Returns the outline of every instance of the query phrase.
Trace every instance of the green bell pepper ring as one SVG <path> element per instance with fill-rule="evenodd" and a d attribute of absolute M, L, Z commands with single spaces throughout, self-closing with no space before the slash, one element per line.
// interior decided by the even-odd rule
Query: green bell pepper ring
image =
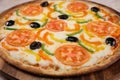
<path fill-rule="evenodd" d="M 90 20 L 92 19 L 84 21 L 78 22 L 76 22 L 82 24 L 87 23 L 93 20 Z"/>
<path fill-rule="evenodd" d="M 66 14 L 61 11 L 57 9 L 57 5 L 55 5 L 57 4 L 53 5 L 55 11 L 61 13 L 62 14 Z"/>
<path fill-rule="evenodd" d="M 94 14 L 99 18 L 103 19 L 105 22 L 105 18 L 103 18 L 99 13 Z"/>
<path fill-rule="evenodd" d="M 6 27 L 5 29 L 8 30 L 17 30 L 19 29 L 13 28 Z"/>
<path fill-rule="evenodd" d="M 78 44 L 89 52 L 92 53 L 94 53 L 94 50 L 91 49 L 87 47 L 86 47 L 79 39 Z"/>
<path fill-rule="evenodd" d="M 48 20 L 49 19 L 44 20 L 46 21 L 40 26 L 43 27 L 47 24 Z"/>
<path fill-rule="evenodd" d="M 46 49 L 45 48 L 45 44 L 42 44 L 42 45 L 41 49 L 46 53 L 49 55 L 53 56 L 54 54 L 50 52 Z"/>
<path fill-rule="evenodd" d="M 78 34 L 79 34 L 84 30 L 82 29 L 78 31 L 70 34 L 67 34 L 67 36 L 72 36 Z"/>

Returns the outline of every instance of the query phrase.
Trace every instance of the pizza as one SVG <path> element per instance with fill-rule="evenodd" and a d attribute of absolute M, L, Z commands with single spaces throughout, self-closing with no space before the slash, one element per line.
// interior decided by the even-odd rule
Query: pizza
<path fill-rule="evenodd" d="M 18 5 L 0 14 L 0 56 L 7 62 L 22 70 L 27 71 L 31 73 L 40 75 L 59 76 L 70 76 L 78 74 L 80 75 L 100 70 L 105 68 L 109 66 L 119 59 L 120 55 L 120 18 L 119 13 L 110 8 L 107 7 L 94 2 L 78 0 L 60 1 L 55 0 L 55 1 L 40 0 L 36 0 Z"/>

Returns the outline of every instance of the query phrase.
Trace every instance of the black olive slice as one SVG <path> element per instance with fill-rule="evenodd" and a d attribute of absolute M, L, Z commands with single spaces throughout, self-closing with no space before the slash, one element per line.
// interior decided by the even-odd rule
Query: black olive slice
<path fill-rule="evenodd" d="M 31 24 L 30 22 L 30 27 L 33 28 L 39 28 L 40 26 L 40 24 L 36 22 L 32 22 Z"/>
<path fill-rule="evenodd" d="M 16 23 L 15 22 L 14 20 L 10 20 L 6 22 L 5 25 L 8 26 L 12 26 Z"/>
<path fill-rule="evenodd" d="M 78 38 L 76 37 L 70 36 L 66 38 L 66 41 L 75 42 L 79 41 L 78 40 Z"/>
<path fill-rule="evenodd" d="M 91 11 L 95 12 L 99 12 L 101 10 L 97 7 L 93 7 L 92 6 Z"/>
<path fill-rule="evenodd" d="M 58 19 L 68 19 L 68 15 L 65 14 L 57 16 L 60 18 Z"/>
<path fill-rule="evenodd" d="M 30 44 L 30 49 L 35 50 L 35 49 L 39 49 L 42 45 L 42 43 L 40 42 L 35 41 Z"/>
<path fill-rule="evenodd" d="M 110 45 L 111 46 L 115 46 L 116 44 L 116 40 L 114 38 L 110 37 L 108 37 L 105 41 L 105 43 Z"/>
<path fill-rule="evenodd" d="M 48 1 L 46 1 L 40 4 L 42 7 L 47 7 L 49 5 Z"/>

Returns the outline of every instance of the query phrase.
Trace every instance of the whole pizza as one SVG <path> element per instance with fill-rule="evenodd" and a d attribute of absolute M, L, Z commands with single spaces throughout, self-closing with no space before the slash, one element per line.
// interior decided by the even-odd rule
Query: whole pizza
<path fill-rule="evenodd" d="M 4 60 L 13 65 L 25 71 L 40 75 L 61 76 L 69 76 L 79 74 L 84 74 L 103 69 L 109 66 L 119 59 L 120 55 L 120 18 L 119 13 L 107 7 L 93 2 L 81 0 L 37 0 L 18 5 L 0 14 L 0 55 Z"/>

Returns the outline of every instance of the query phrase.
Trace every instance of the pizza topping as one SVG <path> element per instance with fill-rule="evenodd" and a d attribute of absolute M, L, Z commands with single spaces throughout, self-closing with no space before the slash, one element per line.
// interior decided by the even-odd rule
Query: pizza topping
<path fill-rule="evenodd" d="M 92 33 L 93 33 L 98 36 L 102 36 L 100 37 L 105 36 L 106 36 L 111 34 L 116 31 L 116 27 L 112 24 L 108 22 L 102 21 L 93 21 L 95 22 L 91 22 L 87 24 L 87 30 Z"/>
<path fill-rule="evenodd" d="M 57 4 L 53 5 L 55 11 L 61 14 L 66 14 L 60 10 L 57 9 L 57 5 L 55 5 Z"/>
<path fill-rule="evenodd" d="M 65 40 L 59 39 L 54 36 L 54 34 L 50 34 L 50 38 L 55 41 L 57 42 L 64 43 L 67 41 Z"/>
<path fill-rule="evenodd" d="M 40 5 L 43 7 L 47 7 L 49 5 L 48 1 L 44 1 L 46 2 L 42 2 Z"/>
<path fill-rule="evenodd" d="M 40 50 L 39 53 L 40 57 L 45 60 L 47 60 L 52 62 L 53 61 L 49 55 L 45 53 L 43 52 L 45 51 Z"/>
<path fill-rule="evenodd" d="M 55 57 L 62 63 L 66 65 L 73 66 L 79 66 L 85 63 L 90 59 L 90 55 L 86 50 L 81 47 L 77 45 L 73 45 L 67 44 L 69 45 L 64 45 L 57 48 L 55 52 Z"/>
<path fill-rule="evenodd" d="M 79 40 L 78 43 L 78 44 L 89 52 L 92 53 L 94 53 L 94 49 L 93 51 L 92 49 L 88 47 Z"/>
<path fill-rule="evenodd" d="M 54 54 L 50 52 L 45 48 L 45 44 L 42 44 L 42 47 L 41 47 L 44 52 L 49 55 L 52 55 L 53 57 Z"/>
<path fill-rule="evenodd" d="M 4 42 L 1 43 L 2 47 L 3 47 L 9 51 L 18 51 L 18 49 L 11 46 L 9 46 Z"/>
<path fill-rule="evenodd" d="M 46 24 L 46 28 L 51 31 L 56 32 L 64 31 L 64 29 L 67 25 L 64 21 L 60 20 L 52 20 Z"/>
<path fill-rule="evenodd" d="M 90 19 L 89 20 L 79 21 L 76 23 L 82 24 L 87 23 L 93 20 Z"/>
<path fill-rule="evenodd" d="M 72 36 L 78 34 L 79 34 L 84 30 L 82 29 L 76 32 L 70 33 L 72 34 L 67 34 L 67 36 Z"/>
<path fill-rule="evenodd" d="M 72 12 L 74 13 L 78 13 L 84 11 L 85 11 L 89 8 L 88 7 L 85 3 L 79 2 L 73 2 L 69 4 L 68 3 L 67 9 Z"/>
<path fill-rule="evenodd" d="M 93 7 L 92 6 L 91 11 L 95 12 L 99 12 L 101 10 L 97 7 Z"/>
<path fill-rule="evenodd" d="M 35 56 L 36 57 L 36 61 L 40 61 L 41 59 L 42 58 L 38 55 L 39 54 L 29 49 L 24 49 L 26 50 L 22 50 L 25 52 Z"/>
<path fill-rule="evenodd" d="M 12 32 L 9 34 L 8 35 L 6 38 L 6 42 L 10 45 L 20 47 L 26 46 L 33 42 L 35 39 L 35 35 L 31 30 L 27 30 L 23 29 L 24 30 L 16 30 Z"/>
<path fill-rule="evenodd" d="M 65 20 L 69 18 L 69 16 L 65 14 L 57 16 L 60 18 L 58 19 L 64 19 Z"/>
<path fill-rule="evenodd" d="M 6 30 L 16 30 L 18 29 L 14 28 L 5 27 Z"/>
<path fill-rule="evenodd" d="M 81 27 L 80 24 L 76 24 L 78 23 L 74 24 L 74 28 L 70 29 L 72 28 L 69 28 L 69 26 L 65 27 L 65 31 L 72 32 L 74 32 L 79 31 Z"/>
<path fill-rule="evenodd" d="M 5 25 L 8 26 L 12 26 L 16 23 L 15 22 L 14 20 L 10 20 L 6 22 Z"/>
<path fill-rule="evenodd" d="M 106 44 L 110 44 L 110 46 L 115 46 L 116 44 L 116 40 L 114 38 L 110 37 L 108 37 L 105 41 Z"/>
<path fill-rule="evenodd" d="M 31 24 L 30 22 L 30 27 L 33 28 L 39 28 L 40 26 L 40 24 L 36 22 L 32 22 Z"/>
<path fill-rule="evenodd" d="M 48 36 L 51 34 L 48 32 L 46 32 L 43 37 L 43 41 L 47 44 L 51 45 L 55 44 L 51 41 L 49 41 Z"/>
<path fill-rule="evenodd" d="M 103 43 L 100 41 L 93 41 L 87 40 L 83 34 L 81 36 L 80 34 L 80 39 L 84 42 L 91 44 L 93 44 L 97 46 L 101 45 Z"/>
<path fill-rule="evenodd" d="M 33 4 L 26 6 L 20 9 L 21 14 L 27 16 L 36 16 L 42 13 L 43 12 L 43 8 L 37 4 Z"/>
<path fill-rule="evenodd" d="M 104 20 L 105 22 L 105 18 L 98 13 L 96 13 L 95 16 L 99 18 Z"/>
<path fill-rule="evenodd" d="M 42 45 L 42 43 L 40 42 L 35 41 L 30 44 L 30 49 L 35 50 L 35 49 L 39 49 Z"/>
<path fill-rule="evenodd" d="M 65 39 L 68 41 L 73 42 L 77 42 L 78 40 L 78 38 L 76 37 L 70 36 Z"/>
<path fill-rule="evenodd" d="M 45 22 L 40 26 L 43 27 L 47 24 L 48 20 L 49 19 L 45 19 Z"/>

